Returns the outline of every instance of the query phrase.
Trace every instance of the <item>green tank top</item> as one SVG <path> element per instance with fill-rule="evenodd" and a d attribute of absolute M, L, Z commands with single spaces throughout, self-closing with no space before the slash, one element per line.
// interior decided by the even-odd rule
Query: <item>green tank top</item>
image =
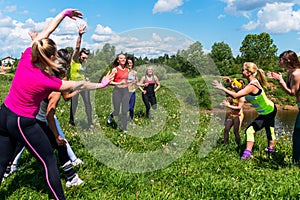
<path fill-rule="evenodd" d="M 84 80 L 85 78 L 83 72 L 84 74 L 84 71 L 80 69 L 83 67 L 81 67 L 81 63 L 77 62 L 71 61 L 70 68 L 70 80 L 78 81 L 79 80 Z"/>
<path fill-rule="evenodd" d="M 249 94 L 245 96 L 247 102 L 251 103 L 252 105 L 259 114 L 260 115 L 266 115 L 270 113 L 274 110 L 274 103 L 270 100 L 267 97 L 264 91 L 260 85 L 260 88 L 259 88 L 261 91 L 259 95 L 251 95 Z M 255 80 L 249 83 L 250 84 L 257 81 L 259 84 L 258 80 Z"/>

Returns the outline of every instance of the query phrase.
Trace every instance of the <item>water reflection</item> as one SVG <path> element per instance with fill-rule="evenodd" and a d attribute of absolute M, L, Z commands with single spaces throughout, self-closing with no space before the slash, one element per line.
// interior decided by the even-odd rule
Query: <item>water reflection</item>
<path fill-rule="evenodd" d="M 278 110 L 277 113 L 275 120 L 275 131 L 277 134 L 278 135 L 287 134 L 291 135 L 293 131 L 294 125 L 298 111 L 296 110 Z M 244 112 L 245 116 L 242 126 L 242 132 L 257 116 L 257 112 L 253 110 L 249 110 L 251 111 L 246 111 Z M 220 113 L 219 113 L 218 116 L 222 114 Z"/>

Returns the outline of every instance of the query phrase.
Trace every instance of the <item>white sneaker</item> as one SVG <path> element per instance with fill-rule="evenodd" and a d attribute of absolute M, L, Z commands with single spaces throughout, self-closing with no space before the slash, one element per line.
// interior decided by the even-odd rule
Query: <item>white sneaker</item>
<path fill-rule="evenodd" d="M 76 166 L 80 164 L 83 164 L 83 161 L 81 159 L 77 158 L 73 161 L 71 161 L 72 166 Z"/>
<path fill-rule="evenodd" d="M 70 181 L 67 181 L 66 183 L 66 187 L 70 188 L 70 187 L 74 186 L 78 186 L 82 184 L 83 182 L 79 177 L 77 173 L 74 178 Z"/>
<path fill-rule="evenodd" d="M 107 123 L 110 124 L 113 122 L 113 117 L 111 112 L 108 117 Z"/>
<path fill-rule="evenodd" d="M 7 168 L 4 174 L 4 178 L 8 177 L 10 175 L 14 172 L 20 169 L 14 164 L 12 165 L 7 167 Z"/>

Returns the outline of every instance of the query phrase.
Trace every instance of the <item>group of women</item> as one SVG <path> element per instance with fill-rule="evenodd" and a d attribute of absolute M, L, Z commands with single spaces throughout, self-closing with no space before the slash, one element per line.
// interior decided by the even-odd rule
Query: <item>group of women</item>
<path fill-rule="evenodd" d="M 26 147 L 28 151 L 38 159 L 43 165 L 45 172 L 45 177 L 47 184 L 55 199 L 65 199 L 64 193 L 62 187 L 56 159 L 50 140 L 44 130 L 40 125 L 36 118 L 39 111 L 41 102 L 49 96 L 53 92 L 68 92 L 100 89 L 105 87 L 109 84 L 113 77 L 110 72 L 102 79 L 101 83 L 93 83 L 85 81 L 66 81 L 54 76 L 54 72 L 59 71 L 60 66 L 57 60 L 57 47 L 54 41 L 48 37 L 54 31 L 64 18 L 67 17 L 74 19 L 82 17 L 82 13 L 75 9 L 65 9 L 55 17 L 41 33 L 36 33 L 31 34 L 32 41 L 29 47 L 25 49 L 20 60 L 9 92 L 0 108 L 0 177 L 1 184 L 6 169 L 15 151 L 17 144 L 20 143 Z M 64 146 L 66 142 L 58 133 L 55 137 L 58 146 Z M 69 172 L 69 164 L 66 170 Z"/>
<path fill-rule="evenodd" d="M 239 137 L 238 130 L 240 126 L 239 121 L 240 116 L 242 113 L 242 108 L 245 101 L 250 102 L 258 113 L 258 117 L 245 129 L 246 141 L 246 147 L 241 156 L 242 161 L 250 158 L 252 154 L 252 149 L 254 145 L 254 133 L 264 128 L 266 132 L 268 141 L 268 145 L 265 150 L 265 151 L 273 154 L 276 140 L 276 136 L 274 131 L 277 109 L 275 105 L 265 94 L 264 89 L 267 85 L 266 75 L 262 69 L 258 68 L 256 64 L 252 62 L 244 62 L 242 69 L 243 78 L 247 79 L 248 83 L 245 87 L 241 87 L 236 90 L 228 89 L 222 85 L 222 83 L 215 80 L 213 82 L 215 88 L 223 91 L 234 99 L 236 100 L 235 105 L 231 105 L 228 101 L 222 104 L 232 109 L 233 115 L 227 120 L 229 125 L 225 126 L 224 135 L 224 143 L 228 143 L 228 133 L 232 125 L 234 124 L 236 140 L 239 146 Z M 284 81 L 281 73 L 271 72 L 266 73 L 268 77 L 279 81 L 282 87 L 287 93 L 287 94 L 295 96 L 298 107 L 300 108 L 300 95 L 299 91 L 300 83 L 300 63 L 298 57 L 295 52 L 288 50 L 279 55 L 280 63 L 280 67 L 288 70 L 286 81 Z M 293 135 L 293 162 L 299 162 L 300 156 L 300 115 L 299 112 L 295 124 Z"/>
<path fill-rule="evenodd" d="M 50 191 L 55 199 L 65 199 L 56 159 L 53 148 L 57 148 L 59 152 L 59 158 L 66 176 L 66 187 L 82 184 L 82 180 L 78 176 L 72 166 L 79 163 L 71 163 L 72 155 L 69 150 L 67 141 L 62 133 L 58 122 L 55 116 L 55 110 L 61 94 L 69 96 L 71 98 L 81 92 L 86 91 L 100 89 L 104 88 L 110 84 L 116 85 L 113 93 L 114 115 L 118 115 L 118 106 L 122 103 L 126 102 L 121 110 L 124 117 L 122 129 L 126 131 L 128 109 L 130 112 L 130 118 L 133 119 L 135 96 L 135 85 L 139 85 L 143 93 L 143 98 L 148 99 L 146 109 L 149 114 L 148 104 L 156 105 L 155 92 L 159 89 L 160 84 L 157 78 L 153 73 L 153 68 L 148 68 L 145 77 L 146 79 L 138 83 L 137 74 L 133 69 L 134 59 L 130 57 L 126 58 L 123 54 L 118 55 L 113 69 L 105 75 L 99 83 L 94 83 L 83 80 L 66 80 L 66 69 L 70 64 L 70 56 L 64 55 L 65 52 L 57 49 L 55 42 L 49 37 L 66 16 L 76 21 L 76 18 L 82 18 L 82 13 L 76 9 L 65 9 L 55 17 L 52 20 L 43 31 L 39 33 L 35 32 L 29 34 L 32 40 L 29 46 L 24 51 L 20 60 L 9 92 L 0 108 L 0 185 L 7 168 L 14 158 L 18 159 L 19 155 L 24 147 L 35 157 L 40 161 L 43 166 L 45 173 L 45 178 Z M 85 28 L 83 26 L 79 35 L 83 34 Z M 154 90 L 154 83 L 158 86 Z M 73 157 L 76 161 L 76 157 L 73 152 Z M 92 122 L 89 118 L 89 126 Z"/>
<path fill-rule="evenodd" d="M 53 145 L 62 149 L 63 154 L 60 159 L 63 163 L 67 177 L 75 178 L 76 174 L 70 167 L 70 163 L 66 162 L 66 140 L 58 133 L 54 115 L 55 107 L 51 107 L 51 98 L 57 98 L 53 95 L 63 92 L 74 93 L 91 90 L 101 89 L 110 84 L 114 86 L 112 97 L 114 111 L 108 116 L 108 123 L 112 123 L 113 117 L 118 116 L 122 105 L 121 117 L 122 125 L 121 129 L 125 132 L 127 131 L 128 112 L 131 120 L 134 115 L 135 95 L 136 84 L 142 93 L 142 98 L 146 108 L 146 116 L 150 118 L 150 108 L 156 109 L 156 99 L 155 94 L 160 87 L 160 82 L 153 72 L 153 68 L 148 67 L 144 76 L 138 82 L 138 75 L 134 68 L 134 58 L 119 54 L 114 62 L 112 71 L 107 73 L 99 84 L 86 81 L 71 81 L 63 80 L 59 75 L 54 76 L 61 69 L 55 42 L 48 38 L 66 16 L 72 19 L 82 18 L 82 13 L 75 9 L 65 9 L 53 19 L 47 27 L 40 33 L 31 33 L 32 43 L 25 50 L 19 62 L 18 67 L 9 92 L 0 108 L 0 184 L 4 175 L 6 168 L 13 157 L 18 144 L 24 145 L 43 165 L 47 184 L 55 199 L 65 199 L 57 165 L 56 157 L 53 151 Z M 246 128 L 246 147 L 240 159 L 247 160 L 252 154 L 252 149 L 254 145 L 254 133 L 265 127 L 268 140 L 267 152 L 274 153 L 276 137 L 274 132 L 275 118 L 277 110 L 275 104 L 265 95 L 264 88 L 267 82 L 263 70 L 258 68 L 255 63 L 245 62 L 242 68 L 242 75 L 249 81 L 245 87 L 243 82 L 238 80 L 229 80 L 232 90 L 226 88 L 218 81 L 213 81 L 214 87 L 225 92 L 233 98 L 234 105 L 226 101 L 221 104 L 232 109 L 224 135 L 226 144 L 228 140 L 228 133 L 231 126 L 240 127 L 242 116 L 241 108 L 245 101 L 250 102 L 259 114 L 257 118 Z M 277 80 L 288 94 L 296 96 L 297 103 L 300 109 L 300 95 L 299 91 L 300 81 L 300 63 L 296 54 L 292 51 L 285 51 L 280 56 L 280 66 L 288 70 L 287 81 L 283 80 L 281 73 L 272 72 L 268 73 L 268 77 Z M 300 158 L 300 117 L 298 113 L 293 136 L 293 161 L 298 162 Z M 240 138 L 237 129 L 235 129 L 236 142 L 240 146 Z M 44 106 L 41 114 L 41 101 Z M 46 128 L 46 120 L 50 129 Z M 38 114 L 43 117 L 36 118 Z"/>
<path fill-rule="evenodd" d="M 127 131 L 127 122 L 132 120 L 134 115 L 134 110 L 136 99 L 136 84 L 142 93 L 142 97 L 144 104 L 146 108 L 146 117 L 150 118 L 150 108 L 156 109 L 157 107 L 156 97 L 155 93 L 160 89 L 160 83 L 151 66 L 147 67 L 146 71 L 145 76 L 143 76 L 139 82 L 138 77 L 138 73 L 134 69 L 134 57 L 130 56 L 126 57 L 123 53 L 120 53 L 114 61 L 113 64 L 112 74 L 114 78 L 113 79 L 110 84 L 114 86 L 112 97 L 113 107 L 114 111 L 109 114 L 108 119 L 108 124 L 114 123 L 113 122 L 114 117 L 119 115 L 120 111 L 120 107 L 122 108 L 121 113 L 121 129 L 125 134 Z M 129 118 L 128 115 L 128 110 L 129 112 Z"/>

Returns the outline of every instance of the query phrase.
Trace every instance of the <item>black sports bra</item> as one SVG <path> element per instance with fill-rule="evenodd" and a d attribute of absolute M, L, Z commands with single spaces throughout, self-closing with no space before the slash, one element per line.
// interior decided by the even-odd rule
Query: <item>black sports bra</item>
<path fill-rule="evenodd" d="M 262 89 L 260 88 L 256 85 L 251 83 L 250 85 L 252 85 L 256 87 L 256 88 L 260 90 L 255 94 L 251 92 L 251 93 L 248 94 L 252 96 L 257 96 L 261 94 L 262 93 Z"/>

